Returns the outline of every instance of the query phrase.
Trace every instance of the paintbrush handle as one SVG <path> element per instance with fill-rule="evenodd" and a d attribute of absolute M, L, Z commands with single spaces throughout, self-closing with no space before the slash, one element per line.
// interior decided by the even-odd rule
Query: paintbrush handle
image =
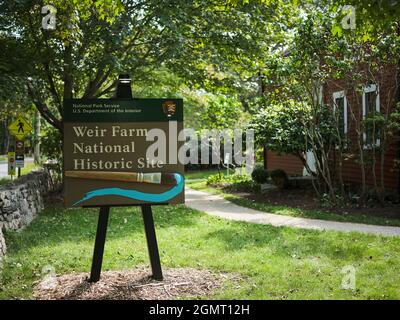
<path fill-rule="evenodd" d="M 151 173 L 129 172 L 119 172 L 97 171 L 65 171 L 65 176 L 71 178 L 91 179 L 96 180 L 118 181 L 127 182 L 146 183 L 161 184 L 161 173 Z"/>

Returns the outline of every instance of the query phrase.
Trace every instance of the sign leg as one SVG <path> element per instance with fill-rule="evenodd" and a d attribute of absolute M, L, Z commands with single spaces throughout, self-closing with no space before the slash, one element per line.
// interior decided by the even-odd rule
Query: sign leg
<path fill-rule="evenodd" d="M 93 255 L 91 273 L 90 277 L 89 282 L 95 282 L 99 281 L 100 277 L 103 258 L 104 248 L 105 242 L 108 223 L 110 207 L 104 206 L 100 208 L 96 237 L 94 251 Z"/>
<path fill-rule="evenodd" d="M 142 205 L 141 207 L 144 223 L 146 237 L 147 241 L 150 260 L 152 271 L 152 276 L 155 280 L 162 281 L 163 277 L 160 260 L 155 230 L 154 223 L 151 206 L 149 205 Z"/>

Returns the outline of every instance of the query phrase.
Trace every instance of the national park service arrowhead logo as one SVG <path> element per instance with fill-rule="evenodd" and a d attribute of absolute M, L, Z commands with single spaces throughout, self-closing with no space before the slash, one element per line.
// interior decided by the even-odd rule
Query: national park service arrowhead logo
<path fill-rule="evenodd" d="M 175 114 L 176 110 L 176 104 L 172 101 L 165 101 L 164 103 L 163 101 L 162 107 L 164 114 L 168 115 L 166 116 L 169 117 L 170 117 Z"/>

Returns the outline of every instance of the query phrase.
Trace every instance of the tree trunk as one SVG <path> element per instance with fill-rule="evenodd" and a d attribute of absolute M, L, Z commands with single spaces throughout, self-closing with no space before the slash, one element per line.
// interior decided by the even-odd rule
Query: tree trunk
<path fill-rule="evenodd" d="M 35 116 L 34 135 L 35 139 L 34 144 L 34 160 L 35 164 L 39 164 L 41 156 L 40 153 L 40 138 L 41 122 L 40 113 L 37 111 L 36 110 Z"/>
<path fill-rule="evenodd" d="M 397 87 L 397 97 L 396 102 L 399 103 L 400 103 L 400 58 L 397 63 L 397 73 L 396 77 Z M 397 151 L 397 155 L 399 161 L 400 159 L 400 130 L 398 133 Z M 400 196 L 400 170 L 399 169 L 397 174 L 398 176 L 398 193 Z"/>

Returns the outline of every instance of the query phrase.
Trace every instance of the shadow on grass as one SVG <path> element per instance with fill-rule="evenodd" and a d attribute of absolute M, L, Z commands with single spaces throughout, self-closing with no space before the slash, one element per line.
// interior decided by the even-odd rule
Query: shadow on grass
<path fill-rule="evenodd" d="M 325 257 L 329 259 L 359 259 L 366 256 L 368 246 L 366 242 L 358 242 L 357 240 L 361 234 L 351 233 L 343 234 L 332 232 L 294 229 L 283 227 L 276 227 L 265 225 L 259 225 L 240 223 L 242 228 L 232 225 L 222 229 L 208 233 L 205 238 L 208 240 L 215 238 L 224 243 L 226 250 L 233 251 L 245 250 L 247 248 L 260 248 L 260 250 L 266 248 L 271 251 L 273 255 L 289 257 L 293 255 L 305 257 Z M 375 241 L 378 239 L 373 236 L 371 236 Z M 369 236 L 362 235 L 364 238 Z"/>
<path fill-rule="evenodd" d="M 6 231 L 6 239 L 9 253 L 17 253 L 21 250 L 28 250 L 33 247 L 58 245 L 63 242 L 82 243 L 90 242 L 94 244 L 97 226 L 98 213 L 99 209 L 66 209 L 60 206 L 54 206 L 46 209 L 26 228 L 22 232 Z M 107 234 L 107 239 L 111 240 L 121 238 L 134 237 L 136 233 L 142 233 L 144 237 L 144 227 L 140 207 L 120 207 L 111 209 Z M 187 208 L 181 205 L 176 206 L 163 206 L 153 207 L 153 212 L 156 230 L 172 226 L 190 226 L 194 224 L 197 218 L 201 213 Z"/>
<path fill-rule="evenodd" d="M 315 231 L 229 221 L 181 206 L 154 207 L 156 230 L 159 236 L 160 252 L 163 266 L 185 266 L 236 272 L 250 275 L 255 282 L 264 285 L 269 281 L 266 271 L 270 267 L 267 263 L 274 263 L 275 273 L 274 277 L 295 277 L 293 281 L 300 281 L 300 275 L 307 281 L 313 281 L 309 275 L 293 274 L 309 263 L 317 263 L 332 268 L 349 264 L 353 265 L 364 263 L 363 271 L 374 276 L 378 270 L 390 281 L 396 276 L 395 267 L 398 263 L 397 249 L 400 244 L 400 239 L 345 233 Z M 25 231 L 7 233 L 9 256 L 5 261 L 2 275 L 3 287 L 0 291 L 0 298 L 20 297 L 27 298 L 31 296 L 33 284 L 41 277 L 42 267 L 51 264 L 59 274 L 89 271 L 97 223 L 98 210 L 87 209 L 67 210 L 60 207 L 47 208 Z M 111 220 L 108 232 L 103 271 L 108 269 L 113 270 L 130 269 L 142 264 L 148 264 L 143 224 L 140 208 L 114 208 L 110 216 Z M 290 286 L 283 284 L 281 290 L 287 290 Z M 375 285 L 374 279 L 368 280 L 370 285 Z M 78 286 L 76 293 L 83 289 Z"/>
<path fill-rule="evenodd" d="M 233 222 L 214 217 L 205 217 L 204 213 L 181 206 L 164 206 L 154 207 L 154 218 L 157 232 L 165 234 L 172 226 L 171 237 L 175 238 L 180 234 L 193 237 L 194 243 L 204 243 L 202 250 L 208 250 L 207 243 L 215 243 L 226 250 L 231 252 L 249 249 L 254 251 L 258 249 L 263 250 L 267 249 L 271 254 L 283 257 L 299 256 L 308 257 L 325 257 L 333 260 L 348 259 L 352 260 L 364 257 L 368 249 L 369 238 L 372 242 L 380 242 L 382 238 L 366 235 L 306 230 L 252 224 L 241 222 Z M 98 213 L 96 209 L 80 209 L 66 210 L 60 207 L 47 208 L 24 232 L 12 232 L 6 234 L 10 254 L 23 253 L 31 248 L 50 247 L 70 243 L 92 247 L 94 243 L 96 230 Z M 122 207 L 112 209 L 107 236 L 108 241 L 123 239 L 137 239 L 144 236 L 144 228 L 140 208 L 136 207 Z M 170 247 L 167 242 L 165 248 Z"/>

